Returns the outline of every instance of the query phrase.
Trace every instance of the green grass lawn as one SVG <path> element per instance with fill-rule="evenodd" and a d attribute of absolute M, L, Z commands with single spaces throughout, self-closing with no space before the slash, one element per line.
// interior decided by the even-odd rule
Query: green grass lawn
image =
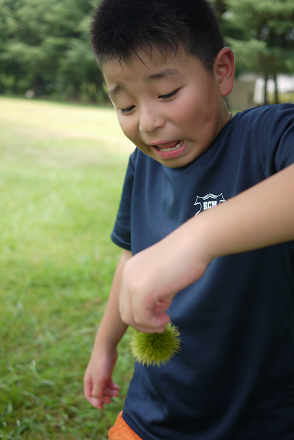
<path fill-rule="evenodd" d="M 0 309 L 1 316 L 0 373 L 0 438 L 5 440 L 32 439 L 92 439 L 102 440 L 107 438 L 107 431 L 122 407 L 133 367 L 129 346 L 129 334 L 125 335 L 119 347 L 120 354 L 114 376 L 121 389 L 121 395 L 102 411 L 93 408 L 83 397 L 83 375 L 88 361 L 97 327 L 101 318 L 120 251 L 109 239 L 114 222 L 129 154 L 134 149 L 120 132 L 114 111 L 109 109 L 6 98 L 0 99 Z"/>

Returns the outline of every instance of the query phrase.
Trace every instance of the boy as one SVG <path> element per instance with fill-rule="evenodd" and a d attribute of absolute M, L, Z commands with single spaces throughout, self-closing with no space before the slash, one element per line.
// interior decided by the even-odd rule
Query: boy
<path fill-rule="evenodd" d="M 148 367 L 136 364 L 123 413 L 109 432 L 109 439 L 178 440 L 294 440 L 294 333 L 293 329 L 294 289 L 294 164 L 294 106 L 288 105 L 259 107 L 233 116 L 227 110 L 224 99 L 233 89 L 234 65 L 232 51 L 224 46 L 214 13 L 206 0 L 102 0 L 94 16 L 91 30 L 93 51 L 103 74 L 123 132 L 137 147 L 130 159 L 117 218 L 112 235 L 113 241 L 124 249 L 115 274 L 106 310 L 97 334 L 91 358 L 84 379 L 86 398 L 96 407 L 102 409 L 120 390 L 111 377 L 117 355 L 116 347 L 129 324 L 142 332 L 161 332 L 170 319 L 181 332 L 181 351 L 165 365 Z"/>

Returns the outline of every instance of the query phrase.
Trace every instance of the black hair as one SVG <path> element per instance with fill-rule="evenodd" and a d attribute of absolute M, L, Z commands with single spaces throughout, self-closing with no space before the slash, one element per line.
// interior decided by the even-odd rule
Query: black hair
<path fill-rule="evenodd" d="M 144 51 L 152 57 L 152 49 L 158 49 L 161 53 L 165 58 L 172 53 L 176 56 L 177 52 L 182 48 L 190 55 L 197 57 L 208 71 L 212 71 L 215 58 L 219 52 L 224 46 L 217 19 L 212 7 L 207 0 L 101 0 L 93 14 L 90 30 L 91 45 L 96 59 L 100 67 L 105 60 L 113 58 L 127 62 L 131 56 L 139 56 L 138 51 Z"/>

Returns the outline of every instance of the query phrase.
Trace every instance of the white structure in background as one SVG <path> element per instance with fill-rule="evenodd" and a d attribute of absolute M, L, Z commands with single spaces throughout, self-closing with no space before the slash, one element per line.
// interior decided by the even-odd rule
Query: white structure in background
<path fill-rule="evenodd" d="M 289 93 L 294 92 L 294 76 L 290 76 L 281 74 L 277 78 L 277 85 L 279 93 Z M 264 78 L 257 78 L 255 84 L 254 97 L 253 99 L 255 104 L 262 105 L 264 101 L 264 92 L 265 82 Z M 275 91 L 275 83 L 273 79 L 269 79 L 267 82 L 267 87 L 268 93 L 273 94 Z"/>
<path fill-rule="evenodd" d="M 264 78 L 258 77 L 257 75 L 248 73 L 239 76 L 234 82 L 234 88 L 230 95 L 226 98 L 229 108 L 233 110 L 241 110 L 264 104 L 264 86 L 265 82 Z M 277 78 L 278 89 L 279 93 L 294 93 L 294 76 L 290 76 L 281 74 Z M 267 86 L 268 93 L 274 93 L 275 87 L 274 79 L 268 79 Z"/>

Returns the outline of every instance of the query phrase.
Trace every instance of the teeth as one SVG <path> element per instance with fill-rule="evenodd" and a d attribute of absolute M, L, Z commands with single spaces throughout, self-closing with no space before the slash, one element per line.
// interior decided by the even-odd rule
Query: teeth
<path fill-rule="evenodd" d="M 176 147 L 168 148 L 160 148 L 160 151 L 163 152 L 167 152 L 175 150 L 182 146 L 184 142 L 182 139 L 181 141 L 177 141 L 179 142 L 174 146 Z"/>

